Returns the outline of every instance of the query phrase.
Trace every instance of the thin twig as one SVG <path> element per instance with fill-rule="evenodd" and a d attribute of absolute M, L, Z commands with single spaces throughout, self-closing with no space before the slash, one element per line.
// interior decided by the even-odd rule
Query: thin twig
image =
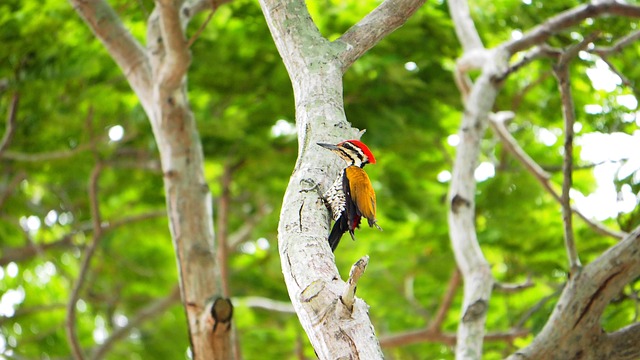
<path fill-rule="evenodd" d="M 67 339 L 71 348 L 73 357 L 77 360 L 84 360 L 84 355 L 77 336 L 76 329 L 76 305 L 79 298 L 82 287 L 88 272 L 91 260 L 100 241 L 103 233 L 102 230 L 98 198 L 98 181 L 102 170 L 102 166 L 99 162 L 94 168 L 90 176 L 89 191 L 90 208 L 93 228 L 93 238 L 91 243 L 86 249 L 79 273 L 73 288 L 67 307 L 67 314 L 65 324 Z"/>
<path fill-rule="evenodd" d="M 228 254 L 229 250 L 228 241 L 229 233 L 228 229 L 229 225 L 229 217 L 231 197 L 231 187 L 233 178 L 233 174 L 239 165 L 227 162 L 224 167 L 223 173 L 220 180 L 222 192 L 218 202 L 217 223 L 217 252 L 220 272 L 222 291 L 223 297 L 231 297 L 230 293 L 228 259 Z"/>
<path fill-rule="evenodd" d="M 496 282 L 494 285 L 494 290 L 503 293 L 511 294 L 512 293 L 516 293 L 521 291 L 532 287 L 535 285 L 532 280 L 530 275 L 528 276 L 525 282 L 521 283 L 502 283 Z"/>
<path fill-rule="evenodd" d="M 248 296 L 250 297 L 233 298 L 233 303 L 237 303 L 241 305 L 250 308 L 260 308 L 265 310 L 284 313 L 295 314 L 295 311 L 291 302 L 287 301 L 280 301 L 262 297 L 254 296 Z"/>
<path fill-rule="evenodd" d="M 550 180 L 550 175 L 533 160 L 519 145 L 506 128 L 504 119 L 497 115 L 505 112 L 490 115 L 490 124 L 495 134 L 499 136 L 505 149 L 511 153 L 541 185 L 556 201 L 560 202 L 561 198 L 553 186 Z M 590 219 L 574 206 L 572 206 L 572 211 L 576 213 L 581 219 L 595 231 L 603 235 L 610 236 L 617 239 L 622 239 L 627 233 L 612 230 L 600 223 Z M 510 116 L 515 116 L 512 112 Z"/>
<path fill-rule="evenodd" d="M 453 271 L 450 278 L 446 289 L 435 316 L 426 328 L 432 331 L 439 331 L 443 322 L 445 320 L 449 310 L 450 309 L 454 299 L 456 291 L 461 283 L 461 274 L 457 266 Z"/>
<path fill-rule="evenodd" d="M 134 328 L 138 327 L 148 320 L 152 319 L 172 306 L 178 304 L 180 299 L 180 294 L 179 287 L 176 285 L 168 295 L 152 302 L 138 311 L 134 316 L 130 318 L 127 324 L 114 330 L 112 334 L 98 347 L 94 349 L 91 358 L 94 360 L 98 360 L 104 358 L 109 350 L 119 341 L 123 340 Z"/>
<path fill-rule="evenodd" d="M 630 33 L 622 37 L 611 46 L 609 47 L 597 47 L 590 51 L 602 57 L 606 57 L 611 55 L 615 53 L 619 53 L 625 47 L 631 44 L 640 39 L 640 29 Z"/>
<path fill-rule="evenodd" d="M 563 285 L 557 287 L 555 291 L 549 295 L 546 296 L 541 299 L 533 306 L 529 310 L 523 314 L 515 325 L 515 328 L 523 328 L 526 321 L 530 319 L 533 315 L 543 307 L 552 299 L 558 296 L 563 290 L 566 283 L 561 284 Z"/>
<path fill-rule="evenodd" d="M 456 344 L 457 338 L 456 334 L 434 331 L 427 329 L 422 329 L 424 330 L 408 331 L 397 334 L 382 336 L 380 339 L 380 345 L 383 347 L 388 348 L 408 345 L 416 343 L 433 342 L 453 346 Z M 513 329 L 505 332 L 487 332 L 482 339 L 485 341 L 504 341 L 509 343 L 518 338 L 525 337 L 531 333 L 525 329 Z"/>
<path fill-rule="evenodd" d="M 77 227 L 73 230 L 63 235 L 57 239 L 46 243 L 31 243 L 25 246 L 17 247 L 5 248 L 0 259 L 0 267 L 12 262 L 18 262 L 25 261 L 38 254 L 57 249 L 62 248 L 74 247 L 73 237 L 78 234 L 87 232 L 93 230 L 93 225 L 84 223 Z M 103 235 L 118 228 L 132 223 L 166 216 L 166 211 L 152 211 L 145 213 L 138 214 L 108 222 L 103 222 L 101 225 Z"/>
<path fill-rule="evenodd" d="M 15 175 L 7 185 L 4 190 L 0 196 L 0 208 L 1 210 L 5 202 L 10 196 L 13 191 L 22 181 L 22 180 L 26 179 L 27 175 L 25 171 L 20 171 Z"/>
<path fill-rule="evenodd" d="M 208 24 L 212 18 L 217 8 L 216 7 L 212 7 L 207 17 L 197 30 L 192 36 L 189 40 L 187 44 L 187 48 L 191 48 L 193 44 L 199 37 Z"/>
<path fill-rule="evenodd" d="M 18 93 L 14 93 L 9 108 L 7 118 L 7 124 L 5 132 L 0 142 L 0 158 L 9 145 L 12 139 L 15 132 L 16 125 L 17 111 L 20 97 Z"/>
<path fill-rule="evenodd" d="M 587 45 L 596 39 L 599 33 L 595 32 L 586 37 L 578 44 L 571 47 L 562 54 L 558 62 L 554 67 L 554 74 L 558 81 L 558 85 L 560 93 L 563 113 L 565 138 L 564 144 L 563 165 L 563 179 L 561 199 L 564 229 L 564 233 L 565 245 L 569 261 L 571 272 L 573 275 L 581 266 L 575 243 L 572 220 L 572 212 L 570 194 L 573 181 L 572 175 L 573 171 L 573 151 L 575 112 L 571 89 L 569 74 L 569 64 L 578 54 L 581 50 L 587 47 Z"/>

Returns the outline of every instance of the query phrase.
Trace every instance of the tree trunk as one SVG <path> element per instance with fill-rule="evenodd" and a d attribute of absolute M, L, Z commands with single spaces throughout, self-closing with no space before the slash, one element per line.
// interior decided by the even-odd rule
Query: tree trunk
<path fill-rule="evenodd" d="M 350 65 L 383 37 L 398 27 L 419 8 L 423 1 L 386 1 L 350 29 L 335 42 L 330 42 L 321 35 L 312 20 L 303 0 L 260 0 L 261 6 L 278 49 L 289 74 L 294 90 L 299 149 L 298 158 L 284 198 L 279 225 L 279 248 L 284 276 L 293 306 L 317 354 L 320 359 L 381 359 L 383 355 L 368 314 L 368 305 L 358 298 L 351 302 L 357 279 L 351 275 L 362 272 L 367 260 L 359 261 L 350 275 L 349 285 L 341 280 L 327 240 L 330 223 L 329 213 L 319 194 L 328 188 L 344 164 L 317 146 L 316 142 L 335 143 L 343 140 L 360 138 L 360 132 L 350 126 L 345 117 L 343 99 L 342 75 Z"/>
<path fill-rule="evenodd" d="M 125 28 L 112 8 L 102 0 L 89 2 L 71 0 L 73 6 L 104 45 L 124 73 L 140 100 L 150 120 L 161 158 L 169 224 L 177 259 L 181 295 L 188 322 L 191 349 L 194 359 L 229 359 L 231 354 L 230 337 L 230 318 L 222 318 L 223 324 L 215 324 L 222 319 L 215 316 L 212 299 L 220 293 L 220 279 L 217 267 L 214 240 L 212 198 L 204 177 L 204 159 L 200 140 L 187 96 L 187 72 L 190 62 L 190 54 L 184 32 L 186 24 L 197 11 L 211 5 L 196 1 L 189 2 L 165 0 L 156 2 L 156 7 L 149 17 L 147 37 L 148 49 L 143 49 Z"/>

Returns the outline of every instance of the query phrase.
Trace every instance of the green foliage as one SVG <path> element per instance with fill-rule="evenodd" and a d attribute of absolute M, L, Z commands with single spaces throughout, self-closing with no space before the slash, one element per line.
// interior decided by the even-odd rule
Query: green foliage
<path fill-rule="evenodd" d="M 0 350 L 25 358 L 60 358 L 70 356 L 64 329 L 65 306 L 79 271 L 83 252 L 94 236 L 87 183 L 98 161 L 105 166 L 99 178 L 99 207 L 106 230 L 94 257 L 78 309 L 77 331 L 82 345 L 89 350 L 152 302 L 168 295 L 177 283 L 175 256 L 163 211 L 165 199 L 154 138 L 145 115 L 119 68 L 66 2 L 6 0 L 0 6 L 0 114 L 7 114 L 14 94 L 19 94 L 16 133 L 0 161 L 0 260 L 0 297 L 5 305 L 8 293 L 25 295 L 0 317 Z M 363 138 L 380 161 L 367 169 L 377 191 L 381 232 L 363 227 L 354 243 L 345 237 L 335 257 L 343 277 L 362 254 L 370 254 L 370 264 L 357 292 L 367 301 L 378 336 L 423 328 L 433 319 L 455 266 L 447 232 L 447 175 L 456 153 L 447 139 L 458 131 L 462 104 L 451 73 L 460 50 L 445 3 L 429 1 L 412 19 L 361 58 L 344 76 L 345 112 L 355 128 L 368 129 Z M 205 173 L 213 194 L 216 216 L 224 188 L 222 176 L 232 166 L 228 227 L 231 239 L 248 226 L 249 234 L 233 246 L 229 260 L 232 297 L 258 296 L 285 302 L 289 299 L 281 274 L 276 231 L 281 200 L 298 153 L 295 138 L 290 132 L 294 124 L 293 96 L 289 80 L 256 2 L 237 0 L 220 8 L 192 47 L 193 62 L 189 72 L 189 97 L 206 154 Z M 546 322 L 566 278 L 567 263 L 564 251 L 560 207 L 490 133 L 483 142 L 482 162 L 493 163 L 497 173 L 477 186 L 477 225 L 479 241 L 498 281 L 516 284 L 531 276 L 536 286 L 515 294 L 494 293 L 486 326 L 491 333 L 523 325 L 532 334 L 513 343 L 486 342 L 486 359 L 498 359 L 529 343 Z M 551 173 L 554 184 L 561 184 L 562 114 L 551 60 L 541 59 L 509 76 L 497 101 L 496 110 L 514 110 L 518 116 L 508 128 L 527 153 Z M 296 359 L 299 347 L 308 359 L 315 356 L 295 316 L 239 305 L 233 315 L 244 359 Z M 613 92 L 595 91 L 586 72 L 595 66 L 595 56 L 573 61 L 571 79 L 580 135 L 593 132 L 633 132 L 638 122 L 616 98 L 635 91 L 621 84 Z M 175 359 L 187 357 L 188 340 L 184 311 L 177 305 L 136 327 L 128 337 L 118 342 L 106 358 Z M 488 1 L 473 1 L 471 11 L 486 46 L 494 46 L 560 12 L 578 4 L 574 1 L 523 3 L 515 0 Z M 325 1 L 307 2 L 321 33 L 333 41 L 377 5 L 374 1 Z M 593 30 L 605 31 L 597 46 L 608 46 L 638 25 L 609 18 L 582 24 L 549 40 L 551 46 L 566 48 Z M 615 330 L 637 319 L 637 284 L 629 285 L 601 319 L 605 330 Z M 110 2 L 137 39 L 144 43 L 146 20 L 154 2 Z M 453 359 L 452 348 L 436 342 L 385 349 L 391 359 Z M 615 242 L 593 233 L 581 220 L 574 220 L 582 263 L 590 262 Z M 634 66 L 639 47 L 634 44 L 609 60 L 635 84 L 640 75 Z M 597 189 L 591 166 L 574 174 L 574 188 L 586 195 Z M 606 223 L 629 231 L 640 223 L 638 207 Z M 454 334 L 460 313 L 461 287 L 441 327 Z M 615 182 L 618 191 L 640 192 L 636 170 Z M 118 125 L 125 129 L 122 141 L 109 140 L 109 130 Z M 203 13 L 188 27 L 191 36 L 208 15 Z M 584 109 L 591 104 L 601 105 L 604 111 L 591 114 Z M 577 148 L 574 156 L 577 165 L 588 165 Z M 552 145 L 541 139 L 545 132 L 558 138 Z M 26 257 L 16 257 L 19 249 L 34 251 Z M 0 134 L 7 129 L 0 120 Z"/>

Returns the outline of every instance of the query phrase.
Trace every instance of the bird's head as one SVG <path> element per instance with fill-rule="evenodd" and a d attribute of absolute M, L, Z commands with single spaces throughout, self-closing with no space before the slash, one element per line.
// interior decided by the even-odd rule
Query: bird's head
<path fill-rule="evenodd" d="M 362 142 L 358 140 L 346 140 L 335 145 L 324 143 L 317 143 L 318 145 L 330 150 L 337 154 L 351 166 L 363 167 L 367 164 L 375 164 L 376 160 L 369 148 Z"/>

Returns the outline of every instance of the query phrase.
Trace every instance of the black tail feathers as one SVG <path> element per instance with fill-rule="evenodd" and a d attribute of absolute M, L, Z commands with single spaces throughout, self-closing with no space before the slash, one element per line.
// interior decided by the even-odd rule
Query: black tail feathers
<path fill-rule="evenodd" d="M 345 232 L 349 230 L 348 221 L 346 216 L 342 216 L 335 222 L 328 239 L 332 252 L 334 252 L 338 245 L 340 241 L 342 236 Z"/>

